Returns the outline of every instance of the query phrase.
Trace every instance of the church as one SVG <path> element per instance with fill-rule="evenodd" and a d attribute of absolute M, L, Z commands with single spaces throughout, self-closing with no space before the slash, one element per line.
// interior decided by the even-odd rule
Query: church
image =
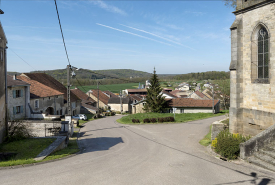
<path fill-rule="evenodd" d="M 231 27 L 231 52 L 230 75 L 230 112 L 229 110 L 230 121 L 229 128 L 231 133 L 241 133 L 241 134 L 254 136 L 271 126 L 275 123 L 275 0 L 237 0 L 237 4 L 236 11 L 232 12 L 235 14 L 236 18 Z"/>

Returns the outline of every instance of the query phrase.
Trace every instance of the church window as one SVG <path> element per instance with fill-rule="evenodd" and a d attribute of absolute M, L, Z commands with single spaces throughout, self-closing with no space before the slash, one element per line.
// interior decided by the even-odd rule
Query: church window
<path fill-rule="evenodd" d="M 258 78 L 261 79 L 265 78 L 269 78 L 269 55 L 269 47 L 268 38 L 268 34 L 267 30 L 263 27 L 259 30 L 258 35 Z"/>

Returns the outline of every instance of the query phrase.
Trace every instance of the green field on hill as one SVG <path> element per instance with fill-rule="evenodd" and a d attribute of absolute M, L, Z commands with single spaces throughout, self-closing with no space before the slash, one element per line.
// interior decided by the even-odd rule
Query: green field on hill
<path fill-rule="evenodd" d="M 104 85 L 99 85 L 99 89 L 102 91 L 107 91 L 107 90 L 112 92 L 115 93 L 119 93 L 121 89 L 122 90 L 129 89 L 134 89 L 138 87 L 139 83 L 126 83 L 124 84 L 120 84 Z M 97 86 L 96 85 L 92 85 L 90 86 L 77 86 L 77 88 L 78 88 L 82 91 L 86 93 L 88 91 L 92 89 L 97 89 Z M 72 89 L 76 88 L 74 87 L 76 86 L 72 86 Z"/>

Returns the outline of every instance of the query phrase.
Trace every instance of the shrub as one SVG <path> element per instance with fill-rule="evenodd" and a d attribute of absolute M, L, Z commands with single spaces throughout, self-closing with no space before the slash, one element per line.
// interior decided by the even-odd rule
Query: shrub
<path fill-rule="evenodd" d="M 136 123 L 140 123 L 140 120 L 138 119 L 136 119 Z"/>
<path fill-rule="evenodd" d="M 142 121 L 145 123 L 150 123 L 150 119 L 148 118 L 146 118 Z"/>
<path fill-rule="evenodd" d="M 116 114 L 121 114 L 121 112 L 120 111 L 116 111 Z"/>
<path fill-rule="evenodd" d="M 212 146 L 215 147 L 215 151 L 218 153 L 222 156 L 229 159 L 237 159 L 240 153 L 240 146 L 239 148 L 240 143 L 247 141 L 247 140 L 251 138 L 249 137 L 251 136 L 245 137 L 240 134 L 231 134 L 228 129 L 227 130 L 221 131 L 216 138 L 217 142 L 212 142 Z"/>
<path fill-rule="evenodd" d="M 158 122 L 163 123 L 164 122 L 164 118 L 160 117 L 162 118 L 158 118 Z"/>
<path fill-rule="evenodd" d="M 113 116 L 117 114 L 115 112 L 111 112 L 111 116 Z"/>
<path fill-rule="evenodd" d="M 157 119 L 155 118 L 150 118 L 150 122 L 155 123 L 157 122 Z"/>
<path fill-rule="evenodd" d="M 35 135 L 31 133 L 31 131 L 26 124 L 19 120 L 16 120 L 8 122 L 8 133 L 6 139 L 7 142 L 17 141 L 20 140 L 32 137 L 36 136 Z"/>
<path fill-rule="evenodd" d="M 169 122 L 174 122 L 175 121 L 174 117 L 167 117 L 169 118 Z"/>

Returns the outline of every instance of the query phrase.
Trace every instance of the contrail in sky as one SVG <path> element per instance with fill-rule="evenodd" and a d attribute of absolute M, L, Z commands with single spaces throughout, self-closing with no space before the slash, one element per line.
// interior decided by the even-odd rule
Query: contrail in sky
<path fill-rule="evenodd" d="M 167 41 L 172 42 L 178 45 L 189 48 L 189 49 L 193 49 L 194 51 L 194 49 L 188 46 L 182 44 L 178 42 L 176 42 L 174 41 L 160 36 L 146 31 L 132 27 L 121 24 L 119 25 L 121 25 L 128 28 L 136 30 L 142 32 L 152 35 L 159 38 L 163 39 Z"/>
<path fill-rule="evenodd" d="M 171 46 L 173 45 L 164 42 L 153 39 L 143 36 L 133 33 L 122 30 L 108 26 L 102 24 L 96 23 L 98 25 L 109 28 L 115 30 L 129 34 L 140 37 L 146 39 L 160 43 L 165 44 Z"/>

